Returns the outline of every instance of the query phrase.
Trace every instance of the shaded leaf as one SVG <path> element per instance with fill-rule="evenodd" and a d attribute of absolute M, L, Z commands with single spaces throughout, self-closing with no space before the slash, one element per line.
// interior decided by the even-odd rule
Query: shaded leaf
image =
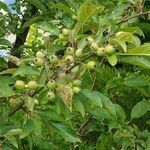
<path fill-rule="evenodd" d="M 68 141 L 73 143 L 77 142 L 81 142 L 79 138 L 71 127 L 65 124 L 61 123 L 51 122 L 52 121 L 48 122 L 57 129 L 58 133 L 59 134 L 64 137 L 64 139 Z"/>
<path fill-rule="evenodd" d="M 140 118 L 141 117 L 149 111 L 150 106 L 150 102 L 145 100 L 139 102 L 132 108 L 131 115 L 131 119 L 136 118 Z"/>
<path fill-rule="evenodd" d="M 10 13 L 10 11 L 7 6 L 6 4 L 1 1 L 0 2 L 0 9 L 6 10 L 5 11 Z"/>
<path fill-rule="evenodd" d="M 18 147 L 17 139 L 13 136 L 10 136 L 6 135 L 5 137 L 15 148 L 19 148 Z"/>
<path fill-rule="evenodd" d="M 81 92 L 85 95 L 83 96 L 85 96 L 93 103 L 102 108 L 102 98 L 99 92 L 95 91 L 91 91 L 91 90 L 86 89 Z"/>
<path fill-rule="evenodd" d="M 76 13 L 70 9 L 71 8 L 67 6 L 62 3 L 56 3 L 58 4 L 54 4 L 51 8 L 50 6 L 50 9 L 55 9 L 56 8 L 62 10 L 66 13 L 70 15 L 72 15 Z"/>
<path fill-rule="evenodd" d="M 31 66 L 22 66 L 18 68 L 13 75 L 13 77 L 20 75 L 26 75 L 39 76 L 40 75 L 40 71 L 35 67 Z"/>
<path fill-rule="evenodd" d="M 139 66 L 146 69 L 150 69 L 150 59 L 145 57 L 131 56 L 123 56 L 125 57 L 121 57 L 120 60 L 123 62 L 130 64 Z"/>
<path fill-rule="evenodd" d="M 34 127 L 33 123 L 31 119 L 27 119 L 24 125 L 23 126 L 22 131 L 20 135 L 20 139 L 24 138 L 30 134 L 34 129 Z"/>
<path fill-rule="evenodd" d="M 126 118 L 126 116 L 125 112 L 122 107 L 118 104 L 114 104 L 116 112 L 117 117 L 117 121 L 118 120 L 121 122 L 125 120 Z"/>
<path fill-rule="evenodd" d="M 0 39 L 0 47 L 2 45 L 3 46 L 7 46 L 11 48 L 13 47 L 13 46 L 10 41 L 9 41 L 5 39 Z"/>

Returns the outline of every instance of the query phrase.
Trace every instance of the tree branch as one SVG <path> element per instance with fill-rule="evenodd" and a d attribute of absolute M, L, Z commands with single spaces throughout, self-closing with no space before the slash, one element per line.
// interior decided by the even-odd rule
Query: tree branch
<path fill-rule="evenodd" d="M 147 12 L 142 12 L 138 14 L 134 15 L 124 19 L 121 21 L 116 24 L 118 24 L 122 23 L 134 18 L 141 16 L 143 16 L 150 13 L 150 11 L 145 11 Z"/>
<path fill-rule="evenodd" d="M 8 112 L 9 116 L 8 114 L 9 118 L 11 116 L 23 107 L 24 103 L 24 101 L 21 101 L 20 103 L 15 106 L 14 105 L 14 109 L 13 107 L 12 110 L 10 110 L 9 114 Z M 78 64 L 79 66 L 79 63 L 75 63 L 74 65 L 69 68 L 67 69 L 69 70 L 63 70 L 63 72 L 67 74 L 70 73 L 70 70 L 77 66 Z M 30 95 L 29 96 L 33 97 L 45 87 L 40 87 L 42 88 L 37 89 L 35 92 Z M 82 58 L 82 62 L 86 60 L 92 56 L 94 54 L 91 53 L 83 59 Z M 60 74 L 55 73 L 55 75 L 52 75 L 51 78 L 55 80 L 59 75 Z M 47 80 L 46 83 L 48 82 Z"/>

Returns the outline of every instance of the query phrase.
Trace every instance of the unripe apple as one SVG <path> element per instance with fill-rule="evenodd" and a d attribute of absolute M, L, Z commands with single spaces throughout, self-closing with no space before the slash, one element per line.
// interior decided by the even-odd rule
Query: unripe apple
<path fill-rule="evenodd" d="M 56 82 L 53 80 L 49 80 L 47 84 L 48 89 L 54 89 L 56 86 Z"/>
<path fill-rule="evenodd" d="M 66 36 L 69 34 L 69 30 L 65 28 L 62 29 L 62 33 L 65 37 Z"/>
<path fill-rule="evenodd" d="M 77 49 L 75 52 L 75 56 L 78 58 L 82 57 L 82 50 L 81 49 Z"/>
<path fill-rule="evenodd" d="M 28 89 L 33 90 L 37 88 L 37 82 L 33 80 L 31 81 L 29 81 L 27 85 Z"/>
<path fill-rule="evenodd" d="M 96 50 L 99 48 L 97 43 L 93 42 L 91 45 L 92 48 Z"/>
<path fill-rule="evenodd" d="M 74 53 L 74 49 L 72 47 L 68 47 L 66 51 L 67 56 L 68 55 L 72 55 Z"/>
<path fill-rule="evenodd" d="M 126 32 L 120 31 L 116 33 L 116 37 L 118 37 L 122 34 Z"/>
<path fill-rule="evenodd" d="M 56 55 L 52 55 L 50 58 L 50 60 L 51 64 L 55 64 L 58 63 L 58 59 Z"/>
<path fill-rule="evenodd" d="M 76 86 L 74 88 L 73 86 L 73 91 L 76 95 L 77 94 L 82 90 L 78 87 Z"/>
<path fill-rule="evenodd" d="M 39 67 L 44 65 L 44 60 L 41 58 L 36 58 L 35 61 L 35 65 L 38 66 L 39 66 Z"/>
<path fill-rule="evenodd" d="M 87 64 L 87 68 L 90 70 L 94 70 L 96 66 L 96 63 L 93 61 L 89 61 Z"/>
<path fill-rule="evenodd" d="M 74 80 L 73 85 L 76 86 L 81 86 L 81 80 L 77 79 L 78 80 Z"/>
<path fill-rule="evenodd" d="M 94 43 L 94 39 L 91 37 L 87 37 L 87 41 L 91 44 Z"/>
<path fill-rule="evenodd" d="M 104 51 L 109 54 L 113 53 L 115 49 L 114 49 L 113 45 L 108 44 L 105 48 Z"/>
<path fill-rule="evenodd" d="M 47 96 L 50 100 L 54 100 L 56 97 L 54 92 L 50 91 L 48 91 Z"/>
<path fill-rule="evenodd" d="M 39 58 L 44 58 L 44 56 L 43 52 L 39 51 L 37 52 L 36 53 L 36 57 Z"/>
<path fill-rule="evenodd" d="M 17 80 L 15 84 L 15 87 L 17 90 L 21 90 L 25 89 L 25 83 L 23 81 L 19 80 Z"/>
<path fill-rule="evenodd" d="M 105 48 L 98 48 L 98 51 L 97 49 L 96 53 L 98 56 L 103 56 L 105 54 L 104 49 Z"/>
<path fill-rule="evenodd" d="M 69 64 L 74 62 L 74 59 L 72 55 L 68 55 L 65 57 L 65 61 Z"/>

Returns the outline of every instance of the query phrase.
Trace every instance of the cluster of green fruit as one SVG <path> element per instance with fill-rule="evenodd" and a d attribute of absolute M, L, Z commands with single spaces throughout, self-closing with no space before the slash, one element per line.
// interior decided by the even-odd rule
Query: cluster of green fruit
<path fill-rule="evenodd" d="M 36 81 L 33 80 L 29 81 L 26 85 L 25 82 L 21 80 L 17 80 L 15 84 L 15 88 L 18 90 L 25 90 L 23 89 L 28 88 L 30 90 L 35 90 L 36 89 L 38 85 Z"/>
<path fill-rule="evenodd" d="M 50 64 L 53 65 L 54 65 L 53 67 L 55 70 L 55 64 L 57 67 L 57 64 L 63 65 L 64 64 L 71 65 L 69 64 L 73 65 L 76 63 L 76 59 L 78 60 L 85 55 L 83 55 L 83 49 L 79 49 L 79 48 L 76 49 L 72 47 L 68 47 L 65 52 L 65 54 L 62 59 L 60 59 L 55 55 L 54 54 L 50 56 Z M 94 40 L 92 37 L 88 37 L 87 39 L 88 43 L 93 51 L 91 51 L 99 56 L 100 56 L 112 54 L 114 52 L 114 48 L 113 46 L 109 44 L 104 47 L 99 47 L 99 46 Z M 26 85 L 25 84 L 23 81 L 19 80 L 17 82 L 16 80 L 15 88 L 18 90 L 22 90 L 26 88 L 28 88 L 28 90 L 34 90 L 36 89 L 38 85 L 36 81 L 33 80 L 31 81 Z M 55 94 L 55 90 L 57 86 L 57 83 L 53 80 L 51 80 L 47 82 L 47 86 L 48 90 L 47 96 L 51 99 L 55 99 L 56 95 Z M 42 67 L 44 64 L 45 59 L 46 61 L 45 54 L 41 51 L 37 51 L 35 55 L 35 60 L 34 64 L 38 67 Z M 80 92 L 80 88 L 81 82 L 78 78 L 77 80 L 74 80 L 72 84 L 72 89 L 75 95 L 76 94 Z M 87 68 L 90 70 L 94 70 L 96 66 L 96 62 L 94 61 L 88 61 L 86 64 Z M 64 29 L 66 28 L 62 29 L 62 33 L 59 38 L 62 37 L 67 36 L 69 35 L 71 31 L 68 29 Z M 77 66 L 73 67 L 71 71 L 72 72 L 78 72 L 79 68 L 78 64 Z"/>
<path fill-rule="evenodd" d="M 35 65 L 39 67 L 44 65 L 44 58 L 43 60 L 44 56 L 43 52 L 39 51 L 37 52 L 36 53 Z"/>
<path fill-rule="evenodd" d="M 109 44 L 104 47 L 98 47 L 100 46 L 96 43 L 92 37 L 88 37 L 87 40 L 91 46 L 91 47 L 97 55 L 97 56 L 101 56 L 108 55 L 112 54 L 115 50 L 113 46 L 114 45 Z"/>

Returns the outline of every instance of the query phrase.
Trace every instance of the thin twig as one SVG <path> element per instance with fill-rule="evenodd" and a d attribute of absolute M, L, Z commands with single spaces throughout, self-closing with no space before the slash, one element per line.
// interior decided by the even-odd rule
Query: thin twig
<path fill-rule="evenodd" d="M 91 120 L 92 119 L 91 116 L 88 116 L 84 122 L 83 121 L 83 125 L 82 123 L 81 125 L 77 131 L 78 133 L 82 134 L 84 129 L 88 124 Z"/>
<path fill-rule="evenodd" d="M 149 13 L 150 13 L 150 11 L 145 11 L 147 12 L 142 12 L 138 14 L 134 15 L 124 19 L 125 20 L 121 20 L 121 21 L 116 24 L 118 24 L 122 23 L 134 18 L 145 15 Z"/>

